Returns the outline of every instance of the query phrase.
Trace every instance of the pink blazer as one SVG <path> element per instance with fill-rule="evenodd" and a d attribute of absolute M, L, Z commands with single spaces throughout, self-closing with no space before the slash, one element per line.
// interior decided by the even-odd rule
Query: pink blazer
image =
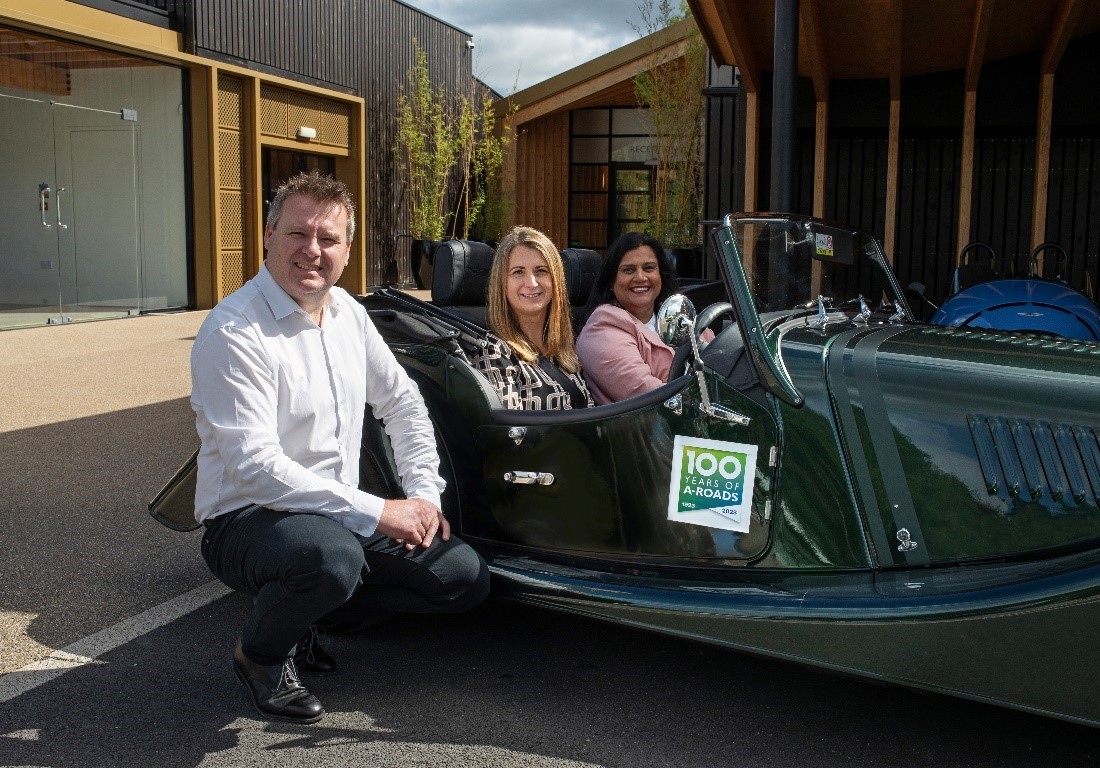
<path fill-rule="evenodd" d="M 604 303 L 594 310 L 578 337 L 576 347 L 583 373 L 592 394 L 598 404 L 607 404 L 645 393 L 665 384 L 674 355 L 674 350 L 663 343 L 655 332 L 624 309 Z"/>

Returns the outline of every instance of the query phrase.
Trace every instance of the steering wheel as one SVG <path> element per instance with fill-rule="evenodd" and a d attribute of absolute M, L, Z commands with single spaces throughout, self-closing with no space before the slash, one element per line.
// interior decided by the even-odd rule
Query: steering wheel
<path fill-rule="evenodd" d="M 733 313 L 734 308 L 730 302 L 717 302 L 710 305 L 700 312 L 698 314 L 695 321 L 694 329 L 697 339 L 701 334 L 707 328 L 722 315 Z"/>

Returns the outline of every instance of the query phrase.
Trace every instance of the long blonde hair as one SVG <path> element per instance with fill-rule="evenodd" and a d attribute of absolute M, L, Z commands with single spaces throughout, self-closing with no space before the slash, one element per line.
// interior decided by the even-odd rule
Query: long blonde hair
<path fill-rule="evenodd" d="M 553 297 L 548 307 L 545 328 L 545 343 L 548 355 L 561 368 L 570 373 L 577 373 L 581 365 L 576 352 L 562 258 L 558 250 L 546 235 L 532 227 L 516 226 L 506 235 L 497 247 L 490 273 L 488 291 L 488 318 L 491 331 L 509 345 L 518 357 L 526 362 L 534 362 L 540 353 L 523 333 L 507 301 L 506 286 L 510 253 L 518 246 L 528 246 L 540 252 L 546 260 L 552 281 Z"/>

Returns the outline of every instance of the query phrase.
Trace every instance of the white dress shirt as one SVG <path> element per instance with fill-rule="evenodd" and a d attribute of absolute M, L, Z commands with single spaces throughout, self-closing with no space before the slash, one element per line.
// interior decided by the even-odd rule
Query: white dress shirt
<path fill-rule="evenodd" d="M 253 503 L 277 510 L 323 514 L 364 537 L 375 531 L 385 499 L 358 490 L 360 455 L 365 405 L 370 404 L 390 438 L 405 495 L 438 504 L 445 482 L 440 478 L 433 427 L 419 391 L 395 359 L 360 304 L 341 288 L 331 288 L 321 328 L 274 280 L 264 266 L 257 276 L 216 306 L 200 327 L 191 353 L 192 399 L 200 441 L 195 516 L 200 522 Z"/>

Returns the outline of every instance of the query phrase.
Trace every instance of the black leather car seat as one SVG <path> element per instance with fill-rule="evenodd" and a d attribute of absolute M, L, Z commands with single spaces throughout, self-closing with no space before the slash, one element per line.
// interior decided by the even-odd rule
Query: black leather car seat
<path fill-rule="evenodd" d="M 440 243 L 434 254 L 434 267 L 431 290 L 432 302 L 438 306 L 446 308 L 472 320 L 482 327 L 487 327 L 487 312 L 486 305 L 488 280 L 495 250 L 486 243 L 463 240 L 450 240 Z"/>
<path fill-rule="evenodd" d="M 600 266 L 601 256 L 593 250 L 578 248 L 566 248 L 561 251 L 568 295 L 575 334 L 579 333 L 584 320 L 584 311 Z"/>
<path fill-rule="evenodd" d="M 432 303 L 446 308 L 474 321 L 483 327 L 487 327 L 487 286 L 495 249 L 484 243 L 464 240 L 449 240 L 440 244 L 434 254 L 434 269 L 431 289 Z M 567 296 L 573 312 L 574 324 L 587 301 L 599 267 L 601 257 L 595 251 L 577 248 L 568 248 L 561 251 L 565 276 Z"/>

